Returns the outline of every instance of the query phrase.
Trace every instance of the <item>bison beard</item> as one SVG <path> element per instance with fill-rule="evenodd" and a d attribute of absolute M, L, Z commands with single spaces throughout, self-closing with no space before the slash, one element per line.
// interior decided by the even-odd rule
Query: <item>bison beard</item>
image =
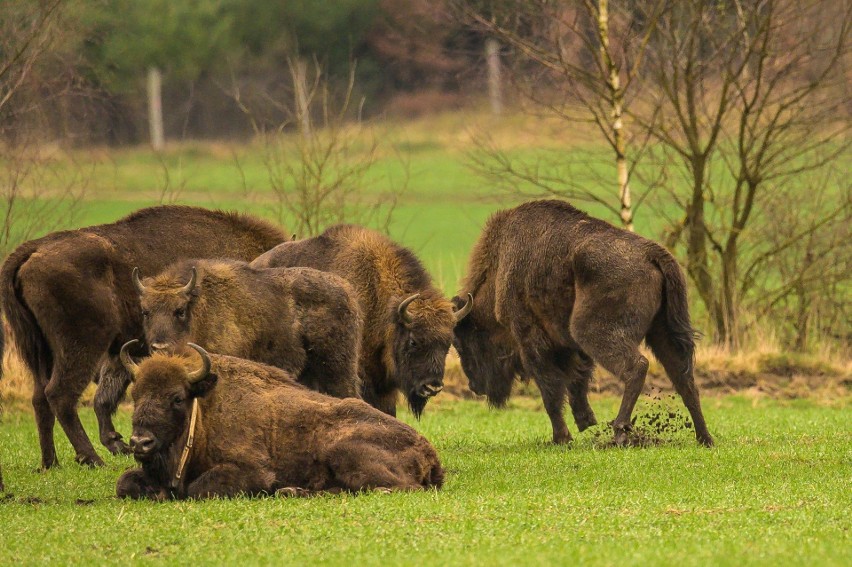
<path fill-rule="evenodd" d="M 99 425 L 100 441 L 114 453 L 128 450 L 110 420 L 128 384 L 128 377 L 116 358 L 123 342 L 142 334 L 142 322 L 138 299 L 130 277 L 134 265 L 146 273 L 155 273 L 181 258 L 206 257 L 226 257 L 249 260 L 286 239 L 285 233 L 264 221 L 245 215 L 180 206 L 163 206 L 144 209 L 114 223 L 55 233 L 20 245 L 4 262 L 0 276 L 3 309 L 18 351 L 34 378 L 33 406 L 40 439 L 42 468 L 49 468 L 58 464 L 52 434 L 57 418 L 75 450 L 77 462 L 89 465 L 102 465 L 78 417 L 76 405 L 85 387 L 100 374 L 98 391 L 94 403 Z"/>
<path fill-rule="evenodd" d="M 188 371 L 198 363 L 184 356 L 157 354 L 136 366 L 124 348 L 121 356 L 134 378 L 133 446 L 142 467 L 126 471 L 117 481 L 116 492 L 119 497 L 156 499 L 226 497 L 242 494 L 271 494 L 300 495 L 323 491 L 412 490 L 442 487 L 443 470 L 432 446 L 413 429 L 358 400 L 331 398 L 302 387 L 282 370 L 233 357 L 208 354 L 193 344 L 205 363 L 201 370 Z M 175 482 L 181 454 L 188 438 L 190 407 L 195 397 L 199 403 L 199 418 L 194 433 L 194 442 L 180 480 Z"/>
<path fill-rule="evenodd" d="M 632 412 L 644 384 L 648 361 L 637 348 L 644 339 L 662 364 L 691 415 L 698 441 L 707 446 L 714 444 L 706 426 L 692 372 L 694 332 L 690 324 L 684 276 L 673 257 L 656 243 L 591 217 L 561 201 L 548 200 L 529 203 L 492 215 L 472 252 L 463 290 L 476 298 L 472 312 L 455 329 L 454 343 L 473 392 L 487 395 L 494 405 L 504 404 L 516 375 L 534 379 L 539 387 L 552 426 L 554 443 L 569 443 L 572 438 L 562 414 L 566 394 L 577 425 L 581 431 L 597 422 L 588 400 L 588 388 L 595 362 L 625 381 L 625 391 L 617 417 L 612 424 L 617 445 L 628 443 Z M 452 301 L 461 306 L 462 300 L 457 297 Z"/>

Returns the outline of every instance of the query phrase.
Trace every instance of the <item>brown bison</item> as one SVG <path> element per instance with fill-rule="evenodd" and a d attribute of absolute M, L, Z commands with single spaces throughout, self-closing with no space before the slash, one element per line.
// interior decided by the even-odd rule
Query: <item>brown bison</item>
<path fill-rule="evenodd" d="M 445 359 L 453 337 L 453 328 L 468 311 L 469 305 L 455 312 L 451 303 L 432 285 L 429 275 L 412 252 L 374 231 L 354 225 L 339 225 L 330 228 L 317 237 L 295 242 L 285 242 L 255 259 L 250 265 L 263 268 L 305 266 L 334 273 L 346 279 L 356 291 L 364 321 L 360 367 L 364 400 L 390 415 L 395 415 L 397 391 L 402 390 L 413 412 L 419 417 L 428 399 L 442 390 Z"/>
<path fill-rule="evenodd" d="M 692 416 L 697 440 L 708 447 L 714 443 L 705 423 L 693 377 L 694 332 L 690 324 L 684 277 L 675 259 L 658 244 L 587 215 L 564 202 L 546 199 L 494 214 L 487 223 L 470 257 L 468 274 L 462 285 L 463 294 L 473 294 L 475 301 L 471 313 L 455 329 L 454 343 L 473 392 L 487 395 L 492 404 L 500 406 L 508 399 L 515 375 L 531 378 L 538 384 L 551 423 L 554 443 L 568 443 L 572 438 L 562 414 L 566 392 L 579 430 L 597 423 L 586 394 L 595 361 L 626 382 L 621 407 L 613 424 L 616 444 L 626 444 L 631 426 L 631 415 L 644 384 L 649 361 L 637 349 L 644 339 L 663 366 Z"/>
<path fill-rule="evenodd" d="M 157 275 L 140 281 L 137 269 L 133 273 L 133 280 L 139 292 L 146 341 L 152 351 L 173 350 L 190 341 L 215 352 L 265 363 L 281 368 L 298 377 L 298 381 L 312 389 L 337 397 L 360 397 L 360 381 L 358 377 L 358 360 L 361 326 L 358 304 L 348 283 L 335 275 L 308 268 L 255 269 L 244 262 L 230 260 L 182 260 Z"/>
<path fill-rule="evenodd" d="M 142 334 L 142 317 L 137 293 L 130 276 L 135 265 L 147 273 L 155 273 L 177 260 L 189 257 L 229 257 L 247 260 L 287 239 L 284 233 L 268 223 L 246 215 L 181 206 L 163 206 L 144 209 L 114 223 L 55 233 L 22 244 L 7 258 L 0 272 L 0 291 L 3 309 L 20 355 L 34 377 L 33 403 L 41 447 L 42 467 L 47 468 L 57 464 L 53 435 L 54 422 L 57 418 L 76 451 L 76 461 L 90 465 L 102 464 L 83 428 L 75 408 L 81 393 L 100 370 L 99 388 L 95 400 L 101 442 L 113 452 L 126 452 L 127 446 L 113 427 L 111 417 L 130 380 L 117 358 L 122 344 Z"/>
<path fill-rule="evenodd" d="M 136 365 L 125 351 L 123 358 L 134 378 L 131 446 L 142 467 L 125 472 L 117 481 L 117 496 L 135 498 L 202 498 L 279 492 L 290 495 L 322 491 L 411 490 L 442 486 L 443 472 L 436 453 L 428 441 L 410 427 L 356 399 L 339 400 L 307 389 L 293 381 L 288 373 L 266 365 L 222 355 L 209 355 L 197 345 L 190 344 L 202 357 L 201 369 L 187 357 L 157 354 Z"/>

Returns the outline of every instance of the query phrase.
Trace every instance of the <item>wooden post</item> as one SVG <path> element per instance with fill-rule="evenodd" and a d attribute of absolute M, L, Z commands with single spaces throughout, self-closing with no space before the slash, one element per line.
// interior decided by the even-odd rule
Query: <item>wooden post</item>
<path fill-rule="evenodd" d="M 295 63 L 292 67 L 293 71 L 294 89 L 297 117 L 300 127 L 301 132 L 304 137 L 310 137 L 311 131 L 310 103 L 307 90 L 307 64 L 303 57 L 296 57 Z"/>
<path fill-rule="evenodd" d="M 492 113 L 497 116 L 501 115 L 503 111 L 502 88 L 502 82 L 501 77 L 502 73 L 500 55 L 500 44 L 498 40 L 493 38 L 487 38 L 485 41 L 485 52 L 487 65 L 489 96 Z"/>
<path fill-rule="evenodd" d="M 160 152 L 164 147 L 164 134 L 162 104 L 162 78 L 161 71 L 155 67 L 149 67 L 147 77 L 148 103 L 148 112 L 150 140 L 153 150 Z"/>

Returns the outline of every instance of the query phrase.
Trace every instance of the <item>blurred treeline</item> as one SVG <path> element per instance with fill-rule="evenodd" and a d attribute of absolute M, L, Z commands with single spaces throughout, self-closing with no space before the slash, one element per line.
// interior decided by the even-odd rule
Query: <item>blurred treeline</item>
<path fill-rule="evenodd" d="M 298 58 L 306 62 L 311 72 L 308 81 L 315 80 L 314 71 L 322 68 L 323 80 L 345 92 L 349 73 L 355 71 L 354 110 L 367 117 L 390 109 L 405 116 L 458 105 L 465 93 L 481 84 L 482 39 L 452 16 L 444 0 L 68 0 L 17 0 L 3 3 L 0 16 L 0 50 L 7 61 L 31 41 L 44 41 L 43 53 L 4 109 L 5 121 L 22 127 L 21 115 L 25 113 L 28 131 L 36 125 L 45 137 L 88 143 L 126 144 L 148 141 L 146 74 L 153 67 L 162 73 L 162 105 L 167 139 L 247 136 L 252 132 L 247 110 L 258 123 L 277 126 L 291 118 L 282 102 L 293 100 L 291 66 Z M 54 29 L 45 34 L 42 18 Z M 37 98 L 39 113 L 32 112 Z"/>

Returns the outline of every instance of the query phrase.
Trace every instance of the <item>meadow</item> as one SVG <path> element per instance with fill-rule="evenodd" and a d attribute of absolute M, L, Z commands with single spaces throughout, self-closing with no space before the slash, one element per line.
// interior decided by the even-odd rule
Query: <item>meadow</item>
<path fill-rule="evenodd" d="M 31 415 L 18 411 L 8 412 L 0 432 L 5 478 L 13 495 L 0 502 L 0 564 L 119 564 L 454 565 L 532 565 L 578 563 L 588 565 L 785 565 L 794 564 L 849 565 L 852 437 L 846 404 L 835 402 L 754 400 L 743 396 L 705 397 L 705 412 L 718 446 L 710 451 L 696 445 L 689 429 L 663 435 L 661 446 L 623 449 L 606 448 L 609 432 L 603 424 L 579 434 L 571 448 L 549 445 L 549 423 L 535 401 L 519 397 L 503 411 L 492 411 L 479 401 L 435 400 L 419 423 L 408 412 L 401 416 L 433 441 L 448 472 L 444 490 L 416 493 L 343 495 L 298 499 L 267 498 L 157 503 L 119 501 L 113 496 L 116 477 L 133 463 L 131 457 L 106 457 L 107 467 L 91 471 L 75 465 L 69 443 L 61 436 L 57 445 L 63 467 L 43 473 L 33 471 L 38 462 L 37 436 Z M 597 396 L 592 402 L 602 422 L 614 416 L 617 399 Z M 640 400 L 639 413 L 652 411 L 655 403 L 679 412 L 679 402 L 646 400 Z M 87 407 L 81 412 L 88 431 L 95 431 L 94 413 Z M 116 423 L 120 431 L 129 431 L 129 413 L 123 408 Z"/>
<path fill-rule="evenodd" d="M 0 564 L 87 563 L 92 564 L 159 563 L 504 565 L 561 563 L 722 565 L 849 564 L 852 501 L 852 430 L 848 418 L 848 361 L 840 361 L 846 379 L 807 399 L 788 399 L 790 391 L 769 399 L 758 390 L 734 395 L 712 394 L 703 398 L 708 424 L 718 443 L 714 450 L 699 448 L 689 429 L 666 433 L 656 447 L 617 449 L 607 447 L 610 431 L 605 424 L 578 435 L 570 448 L 549 445 L 550 427 L 537 395 L 516 397 L 505 411 L 492 411 L 482 402 L 443 394 L 430 403 L 421 422 L 404 412 L 401 417 L 433 441 L 448 472 L 444 490 L 423 493 L 326 496 L 308 499 L 244 498 L 228 501 L 145 503 L 119 501 L 113 497 L 115 480 L 133 461 L 130 457 L 106 456 L 107 467 L 91 471 L 75 465 L 69 442 L 57 427 L 56 436 L 61 468 L 40 474 L 37 435 L 27 400 L 28 380 L 12 364 L 0 385 L 5 407 L 0 428 L 0 457 L 9 494 L 0 502 Z M 505 119 L 498 127 L 486 116 L 455 113 L 420 121 L 378 126 L 373 134 L 382 141 L 376 163 L 366 177 L 365 192 L 382 193 L 409 177 L 390 224 L 390 235 L 417 252 L 444 292 L 454 295 L 471 247 L 490 213 L 517 202 L 518 197 L 502 193 L 470 169 L 470 156 L 477 131 L 488 130 L 496 144 L 515 156 L 535 158 L 536 152 L 566 151 L 565 138 L 578 146 L 589 142 L 556 124 Z M 168 202 L 249 211 L 278 221 L 259 142 L 229 143 L 175 143 L 160 157 L 142 148 L 73 150 L 53 163 L 57 179 L 85 171 L 85 192 L 67 225 L 78 226 L 110 222 L 138 208 Z M 646 208 L 637 211 L 637 232 L 657 239 L 667 221 Z M 602 424 L 614 417 L 619 399 L 598 393 L 592 401 Z M 679 400 L 643 398 L 637 412 L 683 411 Z M 92 439 L 97 429 L 91 407 L 83 407 L 80 414 Z M 128 406 L 118 411 L 117 428 L 126 435 L 130 432 Z M 744 364 L 751 376 L 763 376 L 763 366 L 778 365 L 778 354 L 764 365 Z M 602 207 L 576 201 L 577 206 L 613 222 Z M 715 353 L 719 365 L 731 364 L 729 357 Z M 808 396 L 808 383 L 792 394 Z M 40 198 L 52 199 L 49 185 Z M 612 187 L 601 184 L 602 195 Z"/>

